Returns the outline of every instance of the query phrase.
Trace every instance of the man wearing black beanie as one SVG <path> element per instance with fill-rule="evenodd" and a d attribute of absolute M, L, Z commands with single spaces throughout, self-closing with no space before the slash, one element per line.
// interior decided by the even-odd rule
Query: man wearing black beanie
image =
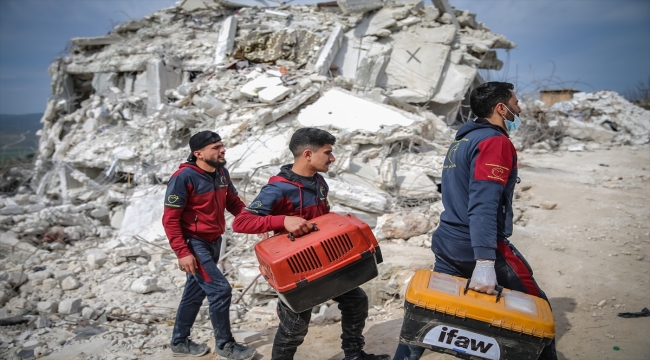
<path fill-rule="evenodd" d="M 216 344 L 216 352 L 220 359 L 247 360 L 253 358 L 256 350 L 243 344 L 236 343 L 231 332 L 229 314 L 232 288 L 217 266 L 225 225 L 225 209 L 235 216 L 241 212 L 245 205 L 239 197 L 226 169 L 225 148 L 218 133 L 210 131 L 201 131 L 191 137 L 189 143 L 191 151 L 186 163 L 182 164 L 169 180 L 164 204 L 163 225 L 171 246 L 177 256 L 180 270 L 188 273 L 183 295 L 178 309 L 171 342 L 171 349 L 174 356 L 201 356 L 210 351 L 206 344 L 198 344 L 189 339 L 190 331 L 204 298 L 208 297 L 210 318 L 213 326 Z"/>

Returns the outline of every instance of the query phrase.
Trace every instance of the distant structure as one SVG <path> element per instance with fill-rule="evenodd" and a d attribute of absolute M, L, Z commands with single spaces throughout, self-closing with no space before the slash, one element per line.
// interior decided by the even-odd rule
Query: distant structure
<path fill-rule="evenodd" d="M 573 98 L 573 94 L 579 92 L 578 90 L 568 88 L 566 89 L 549 89 L 540 91 L 540 95 L 541 101 L 550 107 L 556 103 L 570 100 Z"/>

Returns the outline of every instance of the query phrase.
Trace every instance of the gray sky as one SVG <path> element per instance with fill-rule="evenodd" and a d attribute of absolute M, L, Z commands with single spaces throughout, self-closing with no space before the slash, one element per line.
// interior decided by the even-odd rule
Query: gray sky
<path fill-rule="evenodd" d="M 572 87 L 586 91 L 609 89 L 622 93 L 642 82 L 650 82 L 650 0 L 449 0 L 452 6 L 477 13 L 477 18 L 493 31 L 504 35 L 517 44 L 517 48 L 508 53 L 500 51 L 499 56 L 507 64 L 501 72 L 490 72 L 488 76 L 493 80 L 507 80 L 516 84 L 520 94 L 546 87 Z M 105 35 L 117 24 L 132 18 L 140 18 L 160 8 L 174 4 L 175 0 L 0 0 L 0 113 L 15 114 L 42 112 L 50 95 L 50 80 L 46 69 L 56 57 L 62 55 L 70 38 Z"/>

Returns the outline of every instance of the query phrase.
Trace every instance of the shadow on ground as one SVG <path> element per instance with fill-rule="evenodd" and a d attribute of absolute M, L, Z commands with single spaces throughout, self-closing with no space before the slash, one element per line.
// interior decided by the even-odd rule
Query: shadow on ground
<path fill-rule="evenodd" d="M 576 308 L 576 301 L 574 298 L 566 297 L 549 298 L 552 309 L 555 322 L 556 336 L 556 343 L 571 329 L 571 325 L 566 314 L 573 313 Z M 559 350 L 557 353 L 559 360 L 568 360 Z"/>

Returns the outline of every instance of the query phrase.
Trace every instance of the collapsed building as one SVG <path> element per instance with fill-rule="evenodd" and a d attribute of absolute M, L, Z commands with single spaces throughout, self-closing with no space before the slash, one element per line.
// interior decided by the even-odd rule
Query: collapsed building
<path fill-rule="evenodd" d="M 65 200 L 75 197 L 75 189 L 88 188 L 101 175 L 130 174 L 133 185 L 157 184 L 169 177 L 185 152 L 190 134 L 200 129 L 216 129 L 226 141 L 234 179 L 249 178 L 255 168 L 286 162 L 286 139 L 291 129 L 302 126 L 326 126 L 338 135 L 340 145 L 337 173 L 347 173 L 355 162 L 367 163 L 415 146 L 428 146 L 442 120 L 450 124 L 463 114 L 462 103 L 471 87 L 482 82 L 476 71 L 480 68 L 501 68 L 493 48 L 514 48 L 514 44 L 490 32 L 467 12 L 445 11 L 446 1 L 437 7 L 423 6 L 423 2 L 399 3 L 386 7 L 381 1 L 285 7 L 275 10 L 260 8 L 232 8 L 226 3 L 187 0 L 181 4 L 115 27 L 114 33 L 100 38 L 72 38 L 70 56 L 56 60 L 50 68 L 54 98 L 49 101 L 43 120 L 36 179 L 39 194 L 59 195 Z M 392 161 L 385 161 L 384 179 L 371 179 L 379 190 L 406 189 L 412 184 L 396 184 Z M 433 186 L 433 181 L 421 178 L 420 186 Z M 373 210 L 387 210 L 382 205 Z"/>
<path fill-rule="evenodd" d="M 547 104 L 539 100 L 528 100 L 521 103 L 522 113 L 522 126 L 513 137 L 513 141 L 516 147 L 525 151 L 535 153 L 557 151 L 576 151 L 595 150 L 603 147 L 621 145 L 629 145 L 636 146 L 650 143 L 650 111 L 631 103 L 615 92 L 606 90 L 589 93 L 577 92 L 572 90 L 566 100 Z"/>
<path fill-rule="evenodd" d="M 454 9 L 444 0 L 434 0 L 431 7 L 421 1 L 387 2 L 376 0 L 348 0 L 299 6 L 243 6 L 239 1 L 185 0 L 140 19 L 118 24 L 108 36 L 70 39 L 70 54 L 53 62 L 49 69 L 53 96 L 47 103 L 33 178 L 16 196 L 0 198 L 0 227 L 10 231 L 0 246 L 13 252 L 0 273 L 0 304 L 7 315 L 28 310 L 38 314 L 38 331 L 14 339 L 1 337 L 0 349 L 30 348 L 34 354 L 61 349 L 60 334 L 40 341 L 51 325 L 81 318 L 101 323 L 128 320 L 134 323 L 129 332 L 134 337 L 110 344 L 119 348 L 127 340 L 135 354 L 147 354 L 160 350 L 143 342 L 167 344 L 166 333 L 156 329 L 159 340 L 151 341 L 142 333 L 147 324 L 173 319 L 174 306 L 156 306 L 173 302 L 186 278 L 177 268 L 161 224 L 165 183 L 189 153 L 189 136 L 201 130 L 216 130 L 225 141 L 229 172 L 245 203 L 251 200 L 280 166 L 293 160 L 286 146 L 292 133 L 300 127 L 312 126 L 326 129 L 336 136 L 335 162 L 326 175 L 333 211 L 351 213 L 370 224 L 379 240 L 427 248 L 442 208 L 438 192 L 444 154 L 454 134 L 450 127 L 469 118 L 469 91 L 483 82 L 478 69 L 499 69 L 504 65 L 497 57 L 496 49 L 512 49 L 516 45 L 476 21 L 476 14 Z M 221 266 L 243 304 L 232 305 L 231 317 L 236 327 L 255 328 L 254 322 L 273 319 L 274 293 L 260 277 L 252 247 L 258 238 L 226 232 Z M 534 102 L 527 108 L 532 123 L 543 123 L 544 135 L 549 135 L 527 145 L 561 141 L 568 134 L 563 124 L 574 120 L 585 107 L 576 102 L 570 110 L 559 105 L 552 110 Z M 381 264 L 380 281 L 366 284 L 374 305 L 397 297 L 411 270 Z M 605 115 L 594 112 L 575 121 L 614 133 Z M 641 134 L 629 141 L 648 143 L 648 120 L 632 130 L 621 123 L 619 128 Z M 617 100 L 614 95 L 599 95 L 600 101 Z M 198 315 L 205 321 L 206 310 Z"/>
<path fill-rule="evenodd" d="M 232 3 L 207 0 L 187 0 L 138 20 L 118 25 L 110 35 L 92 38 L 72 38 L 69 56 L 57 59 L 50 67 L 53 97 L 48 101 L 32 186 L 36 194 L 66 204 L 82 203 L 95 210 L 96 227 L 128 228 L 128 221 L 139 221 L 119 210 L 125 202 L 134 207 L 137 197 L 133 194 L 164 184 L 186 155 L 189 136 L 202 129 L 216 130 L 225 140 L 229 169 L 244 198 L 248 200 L 280 165 L 291 161 L 286 145 L 292 132 L 299 127 L 315 126 L 327 129 L 337 136 L 337 162 L 328 176 L 337 210 L 353 212 L 374 226 L 378 216 L 395 208 L 435 203 L 440 176 L 442 152 L 449 137 L 447 126 L 467 117 L 467 93 L 482 81 L 477 69 L 499 69 L 502 65 L 494 49 L 512 49 L 515 45 L 502 36 L 492 33 L 469 12 L 452 9 L 445 0 L 428 7 L 421 2 L 343 1 L 312 6 L 246 7 Z M 44 227 L 32 223 L 16 230 L 39 233 Z"/>

